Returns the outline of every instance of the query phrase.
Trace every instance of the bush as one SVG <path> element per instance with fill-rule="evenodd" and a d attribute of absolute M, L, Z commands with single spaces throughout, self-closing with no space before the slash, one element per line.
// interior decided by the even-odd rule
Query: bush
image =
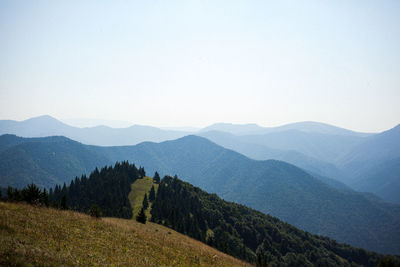
<path fill-rule="evenodd" d="M 91 206 L 88 212 L 89 215 L 96 218 L 100 218 L 102 215 L 101 208 L 100 210 L 99 206 L 95 205 L 95 204 Z"/>

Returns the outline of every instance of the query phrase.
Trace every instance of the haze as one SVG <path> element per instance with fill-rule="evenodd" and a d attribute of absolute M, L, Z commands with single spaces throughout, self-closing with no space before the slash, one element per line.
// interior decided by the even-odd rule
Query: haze
<path fill-rule="evenodd" d="M 256 123 L 265 126 L 273 126 L 296 121 L 319 121 L 358 131 L 375 132 L 389 129 L 400 122 L 400 17 L 400 1 L 318 1 L 309 1 L 40 1 L 0 1 L 0 119 L 21 120 L 40 115 L 47 114 L 61 119 L 88 118 L 123 121 L 156 126 L 191 126 L 202 127 L 215 122 Z"/>

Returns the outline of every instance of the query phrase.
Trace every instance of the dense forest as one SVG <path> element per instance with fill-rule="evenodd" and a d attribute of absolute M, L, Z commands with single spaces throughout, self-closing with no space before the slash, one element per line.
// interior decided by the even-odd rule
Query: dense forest
<path fill-rule="evenodd" d="M 130 185 L 137 179 L 143 177 L 145 174 L 143 167 L 138 169 L 133 163 L 132 165 L 125 161 L 120 163 L 116 163 L 114 166 L 104 167 L 100 171 L 96 168 L 89 176 L 83 175 L 72 180 L 68 187 L 65 183 L 62 187 L 58 184 L 53 190 L 51 189 L 49 194 L 50 202 L 59 206 L 63 204 L 63 197 L 69 209 L 86 212 L 94 205 L 100 207 L 103 216 L 127 218 L 133 218 L 132 209 L 128 197 L 130 190 Z"/>
<path fill-rule="evenodd" d="M 273 217 L 238 204 L 221 200 L 216 194 L 209 194 L 202 190 L 178 179 L 167 176 L 161 180 L 156 199 L 151 209 L 152 221 L 164 225 L 202 241 L 222 251 L 247 261 L 254 262 L 261 266 L 277 265 L 298 266 L 349 266 L 353 264 L 367 266 L 375 266 L 382 257 L 378 254 L 339 243 L 326 237 L 309 234 L 296 228 Z"/>

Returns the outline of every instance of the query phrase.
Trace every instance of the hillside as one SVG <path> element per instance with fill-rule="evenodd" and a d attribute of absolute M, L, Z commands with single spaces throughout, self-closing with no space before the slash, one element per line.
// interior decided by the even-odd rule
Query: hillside
<path fill-rule="evenodd" d="M 133 220 L 112 218 L 94 219 L 84 214 L 70 211 L 64 211 L 48 208 L 42 208 L 29 205 L 0 202 L 0 266 L 111 266 L 168 266 L 172 264 L 179 266 L 245 266 L 249 265 L 195 240 L 160 225 L 148 222 L 144 225 Z"/>
<path fill-rule="evenodd" d="M 49 187 L 66 182 L 69 183 L 75 176 L 79 176 L 84 173 L 88 173 L 97 167 L 100 167 L 114 163 L 101 154 L 93 151 L 88 147 L 64 137 L 26 138 L 22 138 L 11 135 L 4 135 L 0 137 L 0 186 L 5 187 L 9 186 L 18 187 L 22 187 L 32 182 L 42 187 Z"/>
<path fill-rule="evenodd" d="M 310 235 L 273 217 L 237 204 L 224 201 L 214 194 L 209 194 L 178 179 L 167 176 L 161 180 L 156 196 L 151 206 L 151 220 L 169 227 L 195 238 L 231 255 L 250 262 L 256 262 L 260 265 L 266 260 L 281 262 L 291 265 L 297 262 L 304 264 L 335 266 L 339 265 L 346 266 L 353 262 L 365 266 L 372 266 L 380 259 L 380 255 L 337 243 L 324 237 Z M 112 168 L 104 168 L 99 172 L 93 171 L 87 181 L 75 183 L 59 192 L 49 196 L 50 202 L 57 204 L 57 195 L 65 195 L 67 200 L 73 199 L 75 195 L 81 196 L 79 201 L 73 201 L 73 208 L 85 211 L 85 203 L 96 204 L 103 212 L 108 211 L 110 205 L 106 202 L 112 200 L 112 205 L 125 202 L 116 201 L 121 195 L 120 190 L 128 192 L 123 188 L 132 191 L 128 194 L 133 200 L 131 206 L 141 206 L 140 201 L 153 184 L 152 178 L 144 177 L 145 171 L 141 167 L 138 171 L 142 177 L 135 180 L 135 172 L 131 178 L 127 170 L 136 170 L 135 166 L 125 162 L 117 164 Z M 126 180 L 124 173 L 128 174 L 129 179 L 133 184 L 120 182 Z M 125 214 L 109 213 L 113 216 L 122 216 L 126 218 Z M 80 188 L 80 194 L 73 193 L 76 187 Z M 93 190 L 94 194 L 84 194 Z M 110 176 L 114 182 L 109 184 Z M 99 193 L 104 196 L 108 196 L 105 200 Z M 119 191 L 114 189 L 122 187 Z M 113 209 L 118 210 L 118 206 Z"/>
<path fill-rule="evenodd" d="M 149 174 L 159 171 L 161 175 L 170 174 L 179 176 L 209 192 L 216 192 L 224 199 L 237 202 L 277 217 L 309 232 L 328 236 L 341 242 L 383 253 L 400 253 L 400 235 L 399 231 L 400 210 L 399 206 L 387 204 L 376 198 L 357 193 L 346 188 L 335 189 L 292 165 L 277 161 L 255 161 L 237 153 L 223 148 L 201 137 L 189 136 L 178 140 L 159 143 L 143 143 L 135 146 L 117 147 L 103 147 L 87 146 L 70 140 L 72 147 L 65 143 L 71 149 L 77 146 L 75 152 L 69 152 L 70 158 L 77 162 L 85 162 L 85 155 L 96 155 L 106 161 L 108 166 L 112 162 L 127 160 L 146 167 Z M 4 173 L 13 174 L 13 181 L 27 184 L 32 181 L 24 181 L 24 173 L 41 178 L 41 173 L 50 173 L 52 166 L 57 166 L 58 175 L 56 183 L 70 182 L 73 177 L 82 175 L 77 167 L 73 173 L 69 161 L 57 161 L 57 157 L 51 157 L 53 149 L 63 149 L 63 142 L 49 142 L 53 139 L 38 138 L 44 142 L 36 142 L 35 157 L 28 157 L 32 161 L 41 163 L 39 168 L 29 168 L 30 161 L 23 157 L 16 157 L 12 164 L 2 164 L 10 159 L 5 156 L 0 164 L 0 181 L 4 183 Z M 28 141 L 6 150 L 13 151 L 20 146 L 30 146 L 31 139 L 23 139 Z M 102 167 L 103 161 L 99 159 L 97 167 Z"/>
<path fill-rule="evenodd" d="M 290 149 L 287 150 L 272 148 L 265 145 L 255 143 L 252 140 L 248 141 L 243 141 L 240 136 L 236 136 L 230 133 L 215 131 L 210 131 L 197 134 L 199 136 L 204 137 L 221 146 L 235 151 L 255 160 L 265 160 L 272 159 L 284 161 L 290 163 L 306 170 L 323 176 L 334 177 L 342 177 L 343 174 L 334 164 L 326 162 L 314 157 L 306 155 L 296 150 Z"/>
<path fill-rule="evenodd" d="M 335 189 L 315 178 L 301 169 L 286 163 L 272 160 L 264 161 L 252 160 L 240 154 L 223 148 L 203 138 L 194 136 L 189 136 L 177 140 L 160 143 L 144 143 L 130 147 L 120 147 L 94 148 L 97 152 L 102 151 L 114 161 L 125 159 L 145 167 L 148 172 L 152 173 L 157 170 L 163 175 L 168 174 L 176 174 L 192 184 L 212 193 L 216 193 L 224 199 L 242 204 L 277 217 L 304 230 L 317 234 L 325 235 L 335 239 L 340 242 L 345 242 L 352 245 L 384 253 L 400 253 L 400 206 L 391 205 L 348 189 Z"/>
<path fill-rule="evenodd" d="M 159 187 L 158 195 L 152 209 L 152 220 L 165 225 L 209 244 L 232 255 L 252 262 L 256 261 L 258 265 L 264 266 L 278 264 L 289 266 L 348 266 L 352 265 L 375 266 L 383 256 L 338 243 L 325 237 L 310 234 L 302 231 L 277 219 L 241 205 L 224 201 L 214 194 L 209 194 L 195 187 L 176 178 L 164 177 Z"/>
<path fill-rule="evenodd" d="M 135 219 L 139 212 L 142 207 L 142 203 L 145 195 L 146 193 L 148 198 L 151 188 L 153 185 L 156 193 L 158 189 L 158 184 L 154 182 L 153 178 L 149 177 L 145 177 L 141 179 L 137 179 L 131 186 L 131 190 L 128 196 L 131 206 L 133 210 L 133 219 L 134 217 Z M 152 218 L 151 217 L 150 210 L 151 212 L 151 204 L 148 209 L 147 208 L 145 212 L 148 219 Z"/>
<path fill-rule="evenodd" d="M 398 192 L 400 192 L 400 174 L 399 170 L 400 162 L 400 125 L 382 133 L 370 137 L 364 142 L 360 144 L 343 157 L 338 164 L 348 175 L 346 183 L 356 189 L 375 193 L 384 199 L 396 203 L 400 203 L 400 197 Z"/>

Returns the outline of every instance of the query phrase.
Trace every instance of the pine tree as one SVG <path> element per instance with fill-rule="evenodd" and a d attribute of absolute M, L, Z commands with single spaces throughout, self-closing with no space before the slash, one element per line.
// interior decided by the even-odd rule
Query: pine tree
<path fill-rule="evenodd" d="M 152 202 L 155 200 L 155 191 L 154 186 L 152 186 L 149 194 L 149 201 Z"/>
<path fill-rule="evenodd" d="M 146 223 L 147 218 L 146 216 L 143 208 L 142 207 L 137 217 L 136 218 L 137 221 L 144 224 Z"/>
<path fill-rule="evenodd" d="M 26 188 L 22 189 L 22 195 L 23 201 L 26 201 L 27 203 L 34 204 L 39 204 L 41 197 L 41 191 L 36 185 L 32 183 L 33 184 L 29 184 Z"/>
<path fill-rule="evenodd" d="M 68 209 L 67 202 L 67 198 L 65 194 L 62 196 L 61 203 L 61 209 L 65 209 L 64 210 Z"/>
<path fill-rule="evenodd" d="M 146 210 L 148 208 L 149 204 L 147 196 L 147 194 L 145 194 L 142 204 L 144 210 Z"/>
<path fill-rule="evenodd" d="M 138 171 L 142 178 L 146 176 L 146 174 L 144 168 L 145 167 L 140 167 Z"/>
<path fill-rule="evenodd" d="M 40 202 L 43 204 L 48 207 L 49 205 L 49 196 L 47 192 L 46 188 L 44 188 L 40 195 Z"/>
<path fill-rule="evenodd" d="M 156 171 L 153 178 L 155 182 L 155 183 L 159 184 L 160 182 L 160 177 L 157 171 Z"/>

